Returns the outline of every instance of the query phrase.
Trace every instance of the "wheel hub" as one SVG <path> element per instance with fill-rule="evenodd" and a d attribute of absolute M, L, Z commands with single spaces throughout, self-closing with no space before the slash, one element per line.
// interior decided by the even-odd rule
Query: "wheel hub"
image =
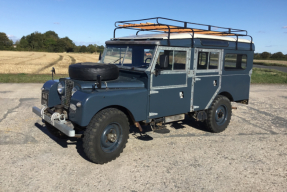
<path fill-rule="evenodd" d="M 222 118 L 224 115 L 225 114 L 221 111 L 219 111 L 218 114 L 218 118 Z"/>
<path fill-rule="evenodd" d="M 217 124 L 218 126 L 219 124 L 219 126 L 224 124 L 226 122 L 227 118 L 227 107 L 224 105 L 220 105 L 217 109 L 215 115 L 215 120 Z"/>
<path fill-rule="evenodd" d="M 106 127 L 103 132 L 101 136 L 101 147 L 104 152 L 109 153 L 110 153 L 117 149 L 117 148 L 120 144 L 122 140 L 122 128 L 120 125 L 120 124 L 113 122 L 106 126 Z"/>
<path fill-rule="evenodd" d="M 117 139 L 117 135 L 111 131 L 108 135 L 107 133 L 107 137 L 108 141 L 112 142 L 113 144 Z"/>

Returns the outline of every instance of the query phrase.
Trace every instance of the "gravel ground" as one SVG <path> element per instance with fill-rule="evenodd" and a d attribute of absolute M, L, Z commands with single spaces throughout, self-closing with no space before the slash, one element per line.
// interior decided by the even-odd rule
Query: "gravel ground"
<path fill-rule="evenodd" d="M 239 108 L 233 111 L 231 123 L 225 131 L 219 134 L 209 133 L 202 127 L 202 123 L 187 119 L 181 122 L 168 124 L 171 133 L 163 135 L 150 132 L 146 133 L 151 137 L 148 141 L 137 139 L 138 134 L 131 134 L 126 148 L 119 158 L 107 164 L 101 165 L 94 164 L 88 161 L 83 153 L 81 140 L 60 140 L 49 134 L 40 119 L 30 111 L 33 105 L 40 107 L 40 88 L 42 84 L 0 84 L 0 143 L 0 191 L 232 191 L 286 191 L 287 187 L 287 89 L 287 85 L 252 85 L 250 93 L 250 105 L 232 103 Z"/>

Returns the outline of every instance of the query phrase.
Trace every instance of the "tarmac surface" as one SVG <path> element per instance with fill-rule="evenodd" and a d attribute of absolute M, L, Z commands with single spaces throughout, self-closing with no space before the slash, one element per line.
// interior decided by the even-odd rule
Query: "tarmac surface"
<path fill-rule="evenodd" d="M 253 68 L 258 68 L 273 69 L 277 70 L 287 73 L 287 67 L 282 67 L 284 66 L 280 67 L 282 66 L 267 66 L 261 65 L 253 64 Z"/>
<path fill-rule="evenodd" d="M 131 133 L 126 147 L 120 157 L 109 163 L 102 165 L 93 164 L 87 160 L 83 152 L 81 139 L 59 140 L 48 133 L 40 118 L 31 112 L 32 105 L 40 107 L 40 89 L 43 84 L 0 84 L 0 148 L 0 191 L 152 191 L 287 191 L 287 85 L 251 85 L 249 105 L 232 103 L 239 108 L 233 111 L 231 123 L 224 132 L 217 134 L 210 133 L 205 130 L 202 122 L 197 122 L 189 118 L 181 122 L 168 124 L 171 133 L 165 134 L 153 133 L 146 128 L 149 140 L 138 139 L 139 133 Z"/>

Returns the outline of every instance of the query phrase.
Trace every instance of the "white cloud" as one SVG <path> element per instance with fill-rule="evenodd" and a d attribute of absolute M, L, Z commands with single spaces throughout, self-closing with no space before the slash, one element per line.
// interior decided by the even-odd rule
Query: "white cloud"
<path fill-rule="evenodd" d="M 7 37 L 12 39 L 15 38 L 17 37 L 13 35 L 9 35 L 8 33 Z"/>
<path fill-rule="evenodd" d="M 287 26 L 284 26 L 281 28 L 286 29 L 287 29 Z"/>
<path fill-rule="evenodd" d="M 57 22 L 55 22 L 53 23 L 59 25 L 61 23 Z"/>

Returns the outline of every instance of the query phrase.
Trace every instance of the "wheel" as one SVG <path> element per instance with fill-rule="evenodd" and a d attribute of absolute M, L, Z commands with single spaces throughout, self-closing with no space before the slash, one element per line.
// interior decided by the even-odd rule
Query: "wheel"
<path fill-rule="evenodd" d="M 65 139 L 69 138 L 69 137 L 56 128 L 50 124 L 46 122 L 45 121 L 45 125 L 49 132 L 54 136 L 60 139 Z"/>
<path fill-rule="evenodd" d="M 100 75 L 102 81 L 105 81 L 117 79 L 119 75 L 119 70 L 117 66 L 113 64 L 107 64 L 95 63 L 87 62 L 85 63 L 81 63 L 73 64 L 69 66 L 69 77 L 72 79 L 88 81 L 97 80 L 97 76 Z"/>
<path fill-rule="evenodd" d="M 113 108 L 109 108 L 101 111 L 93 117 L 91 121 L 87 127 L 84 133 L 83 143 L 84 151 L 86 155 L 91 161 L 95 163 L 102 164 L 106 163 L 115 159 L 122 153 L 126 145 L 127 141 L 129 137 L 129 125 L 127 116 L 121 111 L 117 109 Z"/>
<path fill-rule="evenodd" d="M 214 100 L 211 107 L 207 112 L 207 116 L 206 125 L 210 132 L 218 133 L 224 131 L 227 127 L 231 119 L 231 105 L 230 101 L 227 97 L 219 95 Z"/>

